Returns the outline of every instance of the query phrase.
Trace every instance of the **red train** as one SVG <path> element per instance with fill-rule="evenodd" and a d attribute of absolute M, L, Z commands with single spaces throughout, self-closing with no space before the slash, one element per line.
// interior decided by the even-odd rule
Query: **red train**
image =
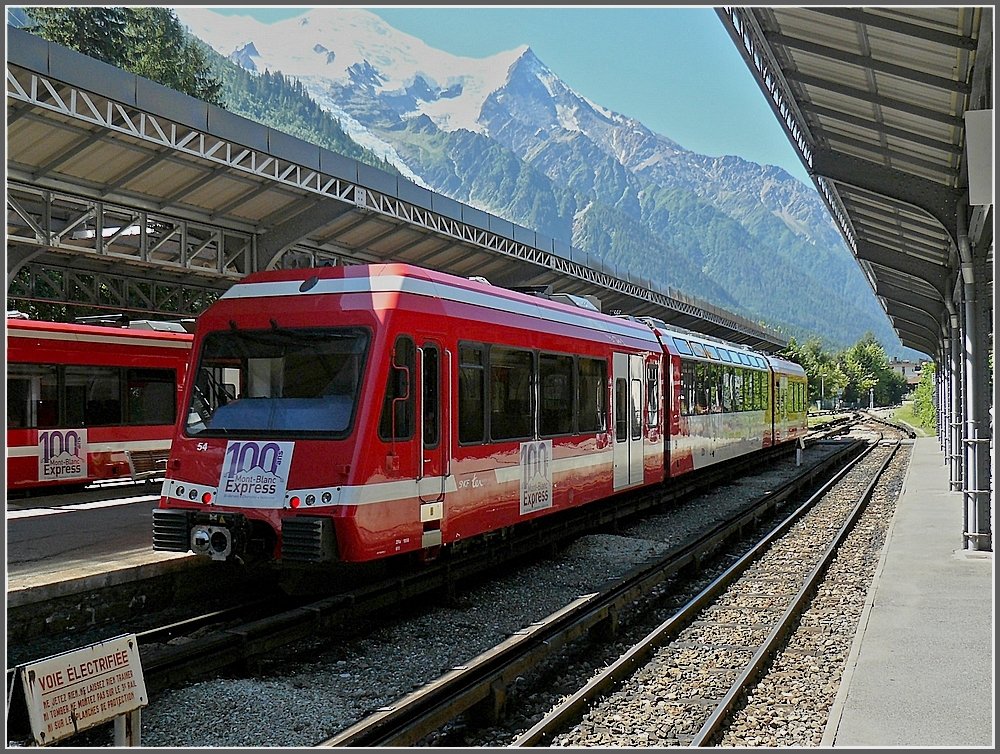
<path fill-rule="evenodd" d="M 190 333 L 79 324 L 52 323 L 8 317 L 7 328 L 7 492 L 70 486 L 80 487 L 97 480 L 125 477 L 139 479 L 163 473 L 175 424 L 177 400 L 189 358 L 193 338 Z"/>
<path fill-rule="evenodd" d="M 364 561 L 410 552 L 427 554 L 487 532 L 647 485 L 802 435 L 806 424 L 806 376 L 799 366 L 649 320 L 607 316 L 576 297 L 541 297 L 401 264 L 258 272 L 235 285 L 198 319 L 190 380 L 184 391 L 185 416 L 178 423 L 161 500 L 153 520 L 154 549 L 203 553 L 221 561 L 231 557 L 292 561 Z"/>

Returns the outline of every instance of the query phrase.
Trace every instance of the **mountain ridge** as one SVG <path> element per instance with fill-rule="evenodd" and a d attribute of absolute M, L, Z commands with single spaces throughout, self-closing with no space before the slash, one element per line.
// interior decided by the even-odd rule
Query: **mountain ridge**
<path fill-rule="evenodd" d="M 857 263 L 840 236 L 818 194 L 779 167 L 753 163 L 737 156 L 711 157 L 694 153 L 636 120 L 603 107 L 570 88 L 526 45 L 483 59 L 452 57 L 392 28 L 375 15 L 359 9 L 315 9 L 304 16 L 267 26 L 252 20 L 238 24 L 228 16 L 225 31 L 207 10 L 178 8 L 178 15 L 194 34 L 245 69 L 277 70 L 300 81 L 312 99 L 338 119 L 351 138 L 381 156 L 417 184 L 583 249 L 611 266 L 635 272 L 801 339 L 816 334 L 837 347 L 852 343 L 871 330 L 891 352 L 902 346 Z"/>

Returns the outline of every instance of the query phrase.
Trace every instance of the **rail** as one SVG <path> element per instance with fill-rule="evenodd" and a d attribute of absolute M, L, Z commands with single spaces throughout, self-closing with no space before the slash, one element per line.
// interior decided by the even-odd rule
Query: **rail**
<path fill-rule="evenodd" d="M 505 701 L 506 689 L 514 679 L 586 632 L 616 621 L 618 612 L 648 593 L 665 580 L 685 568 L 698 567 L 699 562 L 728 539 L 738 535 L 748 526 L 810 484 L 831 468 L 843 464 L 846 458 L 858 458 L 866 443 L 855 440 L 815 468 L 758 499 L 747 510 L 719 524 L 699 538 L 636 570 L 619 584 L 603 593 L 585 595 L 543 621 L 528 627 L 493 649 L 488 651 L 325 741 L 317 746 L 405 746 L 412 745 L 448 721 L 477 706 L 491 718 L 500 714 Z M 587 704 L 588 692 L 578 699 L 577 704 Z"/>

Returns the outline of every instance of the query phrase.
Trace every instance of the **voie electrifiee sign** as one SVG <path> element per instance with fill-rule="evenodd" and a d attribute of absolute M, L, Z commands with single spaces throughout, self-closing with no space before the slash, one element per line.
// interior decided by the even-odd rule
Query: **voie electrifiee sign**
<path fill-rule="evenodd" d="M 46 745 L 147 705 L 148 701 L 135 634 L 128 634 L 86 647 L 50 657 L 20 668 L 33 736 L 37 745 Z"/>

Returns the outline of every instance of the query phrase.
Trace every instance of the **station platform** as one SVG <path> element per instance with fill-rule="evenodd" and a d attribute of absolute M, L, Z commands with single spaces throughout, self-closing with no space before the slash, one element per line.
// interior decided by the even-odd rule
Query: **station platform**
<path fill-rule="evenodd" d="M 916 438 L 909 469 L 822 743 L 823 747 L 926 747 L 993 748 L 995 743 L 994 594 L 994 553 L 962 550 L 963 496 L 949 490 L 948 471 L 936 437 Z"/>

